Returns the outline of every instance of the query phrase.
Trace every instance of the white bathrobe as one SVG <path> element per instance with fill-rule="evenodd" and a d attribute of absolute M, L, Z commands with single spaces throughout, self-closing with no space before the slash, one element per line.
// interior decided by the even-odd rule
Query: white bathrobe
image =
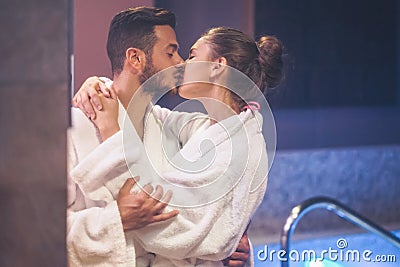
<path fill-rule="evenodd" d="M 135 251 L 127 246 L 118 208 L 116 201 L 94 201 L 85 196 L 81 188 L 85 186 L 84 181 L 75 180 L 69 175 L 67 180 L 68 188 L 67 231 L 67 247 L 69 266 L 136 266 L 136 258 Z M 79 109 L 72 108 L 72 127 L 68 130 L 68 174 L 77 165 L 100 144 L 100 138 L 94 126 Z M 102 164 L 102 159 L 99 159 L 99 163 Z M 117 173 L 114 178 L 119 176 Z"/>
<path fill-rule="evenodd" d="M 95 127 L 79 109 L 72 108 L 71 112 L 72 118 L 72 126 L 68 132 L 68 181 L 67 242 L 69 266 L 145 266 L 149 264 L 153 256 L 136 245 L 136 251 L 134 241 L 131 237 L 125 237 L 117 205 L 115 200 L 119 190 L 128 177 L 132 177 L 126 166 L 125 161 L 121 160 L 123 154 L 121 142 L 115 146 L 115 140 L 122 140 L 122 132 L 118 133 L 101 144 L 101 139 Z M 161 158 L 156 154 L 160 152 L 160 145 L 156 141 L 160 130 L 159 122 L 154 118 L 153 113 L 149 113 L 149 118 L 146 123 L 145 138 L 154 142 L 147 142 L 149 150 L 155 150 L 155 158 Z M 85 170 L 92 176 L 101 178 L 101 182 L 107 184 L 103 188 L 106 192 L 106 197 L 100 200 L 95 200 L 90 195 L 94 188 L 99 186 L 81 170 Z M 177 141 L 179 136 L 179 142 L 185 143 L 196 129 L 188 127 L 178 136 L 173 132 L 172 127 L 167 139 Z M 118 121 L 122 129 L 126 111 L 120 104 Z M 180 121 L 174 121 L 173 126 L 180 127 Z M 108 170 L 105 174 L 98 166 L 104 167 Z M 187 114 L 187 119 L 193 118 L 194 114 Z M 110 191 L 114 192 L 112 196 L 108 195 Z M 192 123 L 197 128 L 199 123 Z M 94 157 L 95 163 L 91 162 Z"/>
<path fill-rule="evenodd" d="M 262 201 L 266 188 L 268 164 L 264 140 L 261 133 L 260 116 L 257 117 L 249 110 L 211 126 L 206 123 L 195 133 L 198 125 L 178 134 L 175 130 L 179 129 L 188 114 L 173 112 L 156 106 L 152 111 L 152 119 L 148 120 L 145 128 L 144 145 L 151 150 L 151 162 L 158 171 L 163 170 L 163 177 L 172 182 L 186 186 L 204 186 L 226 173 L 233 181 L 225 180 L 229 190 L 218 199 L 214 199 L 215 192 L 200 192 L 200 196 L 190 191 L 186 194 L 174 194 L 172 202 L 180 204 L 192 194 L 196 199 L 215 200 L 211 204 L 189 208 L 172 207 L 180 210 L 180 214 L 175 218 L 168 221 L 150 225 L 139 230 L 132 231 L 126 234 L 126 251 L 130 253 L 136 249 L 137 266 L 144 266 L 142 248 L 155 254 L 151 266 L 222 266 L 220 260 L 230 255 L 235 249 L 254 211 Z M 145 172 L 152 168 L 144 158 L 144 153 L 139 146 L 130 146 L 127 158 L 133 174 L 119 176 L 126 170 L 123 143 L 123 133 L 119 132 L 107 140 L 84 158 L 71 172 L 71 176 L 77 183 L 87 199 L 106 206 L 105 210 L 112 204 L 125 178 L 138 174 L 143 177 L 154 175 L 154 171 Z M 184 156 L 194 161 L 198 161 L 210 155 L 214 155 L 213 164 L 206 170 L 200 173 L 189 174 L 178 170 L 169 164 L 161 152 L 161 124 L 167 121 L 170 128 L 177 128 L 170 131 L 166 140 L 180 137 L 183 147 L 177 158 Z M 215 146 L 209 146 L 199 152 L 198 146 L 205 140 L 212 140 Z M 243 142 L 243 150 L 235 145 L 236 152 L 232 152 L 231 140 L 235 140 L 235 144 Z M 86 236 L 89 226 L 80 228 L 81 234 Z M 132 243 L 131 237 L 138 243 Z M 136 136 L 133 142 L 138 142 Z M 225 129 L 230 129 L 228 134 Z M 115 237 L 120 237 L 120 232 Z"/>

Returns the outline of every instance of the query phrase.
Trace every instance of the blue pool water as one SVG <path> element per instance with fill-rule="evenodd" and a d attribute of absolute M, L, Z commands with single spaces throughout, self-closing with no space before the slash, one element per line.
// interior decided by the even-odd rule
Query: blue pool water
<path fill-rule="evenodd" d="M 375 235 L 364 233 L 362 234 L 342 235 L 320 238 L 295 241 L 291 243 L 290 253 L 287 257 L 290 263 L 290 267 L 384 267 L 400 267 L 400 249 L 390 243 Z M 265 244 L 254 247 L 255 267 L 277 267 L 281 264 L 280 259 L 285 258 L 285 255 L 279 254 L 280 244 Z M 324 259 L 322 262 L 313 260 L 309 261 L 309 259 L 321 258 L 322 254 Z M 400 237 L 400 230 L 393 233 Z"/>

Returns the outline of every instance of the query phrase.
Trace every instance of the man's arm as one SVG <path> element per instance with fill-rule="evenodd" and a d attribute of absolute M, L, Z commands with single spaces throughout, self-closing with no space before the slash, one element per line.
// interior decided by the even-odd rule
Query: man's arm
<path fill-rule="evenodd" d="M 120 190 L 117 199 L 117 203 L 124 231 L 139 229 L 149 224 L 168 220 L 176 216 L 179 212 L 176 210 L 166 213 L 162 213 L 162 212 L 171 198 L 172 194 L 168 192 L 163 196 L 163 189 L 158 185 L 153 194 L 153 187 L 150 185 L 145 185 L 142 190 L 136 193 L 131 192 L 132 188 L 136 183 L 136 179 L 128 178 Z M 161 202 L 157 199 L 163 200 Z"/>

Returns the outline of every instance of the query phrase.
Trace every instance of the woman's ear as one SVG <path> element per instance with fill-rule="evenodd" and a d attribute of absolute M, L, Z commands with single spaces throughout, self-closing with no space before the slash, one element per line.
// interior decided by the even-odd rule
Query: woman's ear
<path fill-rule="evenodd" d="M 140 74 L 143 70 L 145 66 L 146 62 L 146 59 L 145 54 L 142 50 L 135 48 L 130 48 L 126 50 L 126 62 L 130 69 L 137 74 Z"/>
<path fill-rule="evenodd" d="M 213 62 L 211 70 L 210 78 L 214 79 L 222 74 L 225 69 L 227 65 L 227 61 L 225 57 L 220 57 L 213 61 Z"/>

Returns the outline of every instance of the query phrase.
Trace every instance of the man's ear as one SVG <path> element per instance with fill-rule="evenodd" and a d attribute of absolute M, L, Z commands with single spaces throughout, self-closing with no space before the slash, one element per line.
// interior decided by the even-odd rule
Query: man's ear
<path fill-rule="evenodd" d="M 130 48 L 126 50 L 126 62 L 129 66 L 131 70 L 135 72 L 136 74 L 140 74 L 143 70 L 145 66 L 146 62 L 146 59 L 145 54 L 142 50 L 135 48 Z"/>
<path fill-rule="evenodd" d="M 211 78 L 213 79 L 221 75 L 225 69 L 227 65 L 227 61 L 225 57 L 220 57 L 215 60 L 214 59 L 211 69 L 210 79 Z"/>

